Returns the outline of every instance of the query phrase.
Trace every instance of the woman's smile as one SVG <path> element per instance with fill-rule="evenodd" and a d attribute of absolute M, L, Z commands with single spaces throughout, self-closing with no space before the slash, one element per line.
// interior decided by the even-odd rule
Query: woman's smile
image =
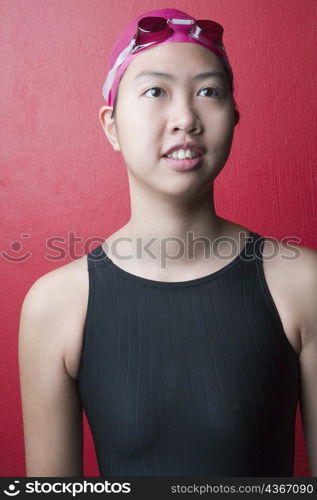
<path fill-rule="evenodd" d="M 198 156 L 193 158 L 178 159 L 170 158 L 166 156 L 162 157 L 165 165 L 166 165 L 174 170 L 183 171 L 188 171 L 197 169 L 202 165 L 204 157 L 204 154 L 202 154 Z"/>

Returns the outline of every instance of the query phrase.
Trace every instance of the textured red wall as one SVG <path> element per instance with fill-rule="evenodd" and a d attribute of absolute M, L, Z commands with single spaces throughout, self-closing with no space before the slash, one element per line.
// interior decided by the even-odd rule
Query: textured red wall
<path fill-rule="evenodd" d="M 40 276 L 87 252 L 126 222 L 129 217 L 129 201 L 126 171 L 120 156 L 109 145 L 98 121 L 98 110 L 104 103 L 101 93 L 109 52 L 119 29 L 137 15 L 145 11 L 170 6 L 189 12 L 196 18 L 211 18 L 223 24 L 225 45 L 235 74 L 237 99 L 242 119 L 236 129 L 231 155 L 225 168 L 216 181 L 216 207 L 219 214 L 263 234 L 280 238 L 291 235 L 301 238 L 300 244 L 317 249 L 315 218 L 316 204 L 316 160 L 314 147 L 316 143 L 316 29 L 316 0 L 187 0 L 168 2 L 161 1 L 89 0 L 2 0 L 0 6 L 1 112 L 1 270 L 2 299 L 0 304 L 2 319 L 1 352 L 1 476 L 24 476 L 25 472 L 17 351 L 19 314 L 23 299 L 31 284 Z M 295 476 L 309 476 L 301 427 L 298 419 Z M 85 423 L 87 448 L 85 454 L 85 475 L 98 475 L 90 434 Z M 49 239 L 58 237 L 60 252 L 48 250 Z"/>

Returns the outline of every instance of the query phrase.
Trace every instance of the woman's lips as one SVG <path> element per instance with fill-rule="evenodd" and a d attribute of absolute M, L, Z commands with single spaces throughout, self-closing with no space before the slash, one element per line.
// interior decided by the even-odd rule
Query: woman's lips
<path fill-rule="evenodd" d="M 203 154 L 191 159 L 187 159 L 179 160 L 167 157 L 168 156 L 163 156 L 163 160 L 168 166 L 174 170 L 182 171 L 186 171 L 193 170 L 199 168 L 202 163 L 203 159 Z"/>

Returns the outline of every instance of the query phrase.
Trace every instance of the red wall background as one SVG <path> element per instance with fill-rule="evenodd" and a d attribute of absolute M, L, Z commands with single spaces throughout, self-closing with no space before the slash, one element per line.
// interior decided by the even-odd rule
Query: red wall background
<path fill-rule="evenodd" d="M 37 278 L 94 248 L 129 219 L 129 198 L 126 171 L 122 158 L 110 147 L 98 121 L 98 110 L 104 103 L 101 90 L 106 74 L 108 54 L 120 28 L 141 13 L 155 8 L 172 7 L 186 11 L 195 17 L 213 19 L 225 26 L 224 41 L 235 75 L 235 95 L 241 114 L 240 124 L 236 128 L 231 154 L 226 166 L 216 181 L 215 202 L 219 214 L 262 234 L 280 239 L 290 235 L 299 237 L 301 245 L 317 249 L 316 224 L 316 106 L 316 18 L 317 4 L 315 0 L 188 0 L 168 2 L 162 1 L 88 0 L 2 0 L 0 5 L 1 107 L 0 161 L 1 165 L 1 304 L 1 411 L 0 415 L 1 449 L 0 476 L 25 476 L 25 469 L 18 364 L 18 329 L 21 304 L 28 289 Z M 300 419 L 297 414 L 295 476 L 310 476 Z M 98 476 L 92 440 L 85 419 L 85 476 Z M 57 251 L 49 247 L 54 239 Z"/>

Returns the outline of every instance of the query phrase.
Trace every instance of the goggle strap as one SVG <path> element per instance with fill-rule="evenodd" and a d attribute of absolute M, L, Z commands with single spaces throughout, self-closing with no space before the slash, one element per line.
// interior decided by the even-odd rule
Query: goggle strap
<path fill-rule="evenodd" d="M 108 95 L 114 81 L 116 75 L 116 71 L 118 67 L 126 58 L 135 42 L 135 39 L 132 39 L 130 43 L 118 56 L 112 68 L 109 72 L 105 82 L 102 88 L 102 93 L 106 101 L 108 100 Z"/>

